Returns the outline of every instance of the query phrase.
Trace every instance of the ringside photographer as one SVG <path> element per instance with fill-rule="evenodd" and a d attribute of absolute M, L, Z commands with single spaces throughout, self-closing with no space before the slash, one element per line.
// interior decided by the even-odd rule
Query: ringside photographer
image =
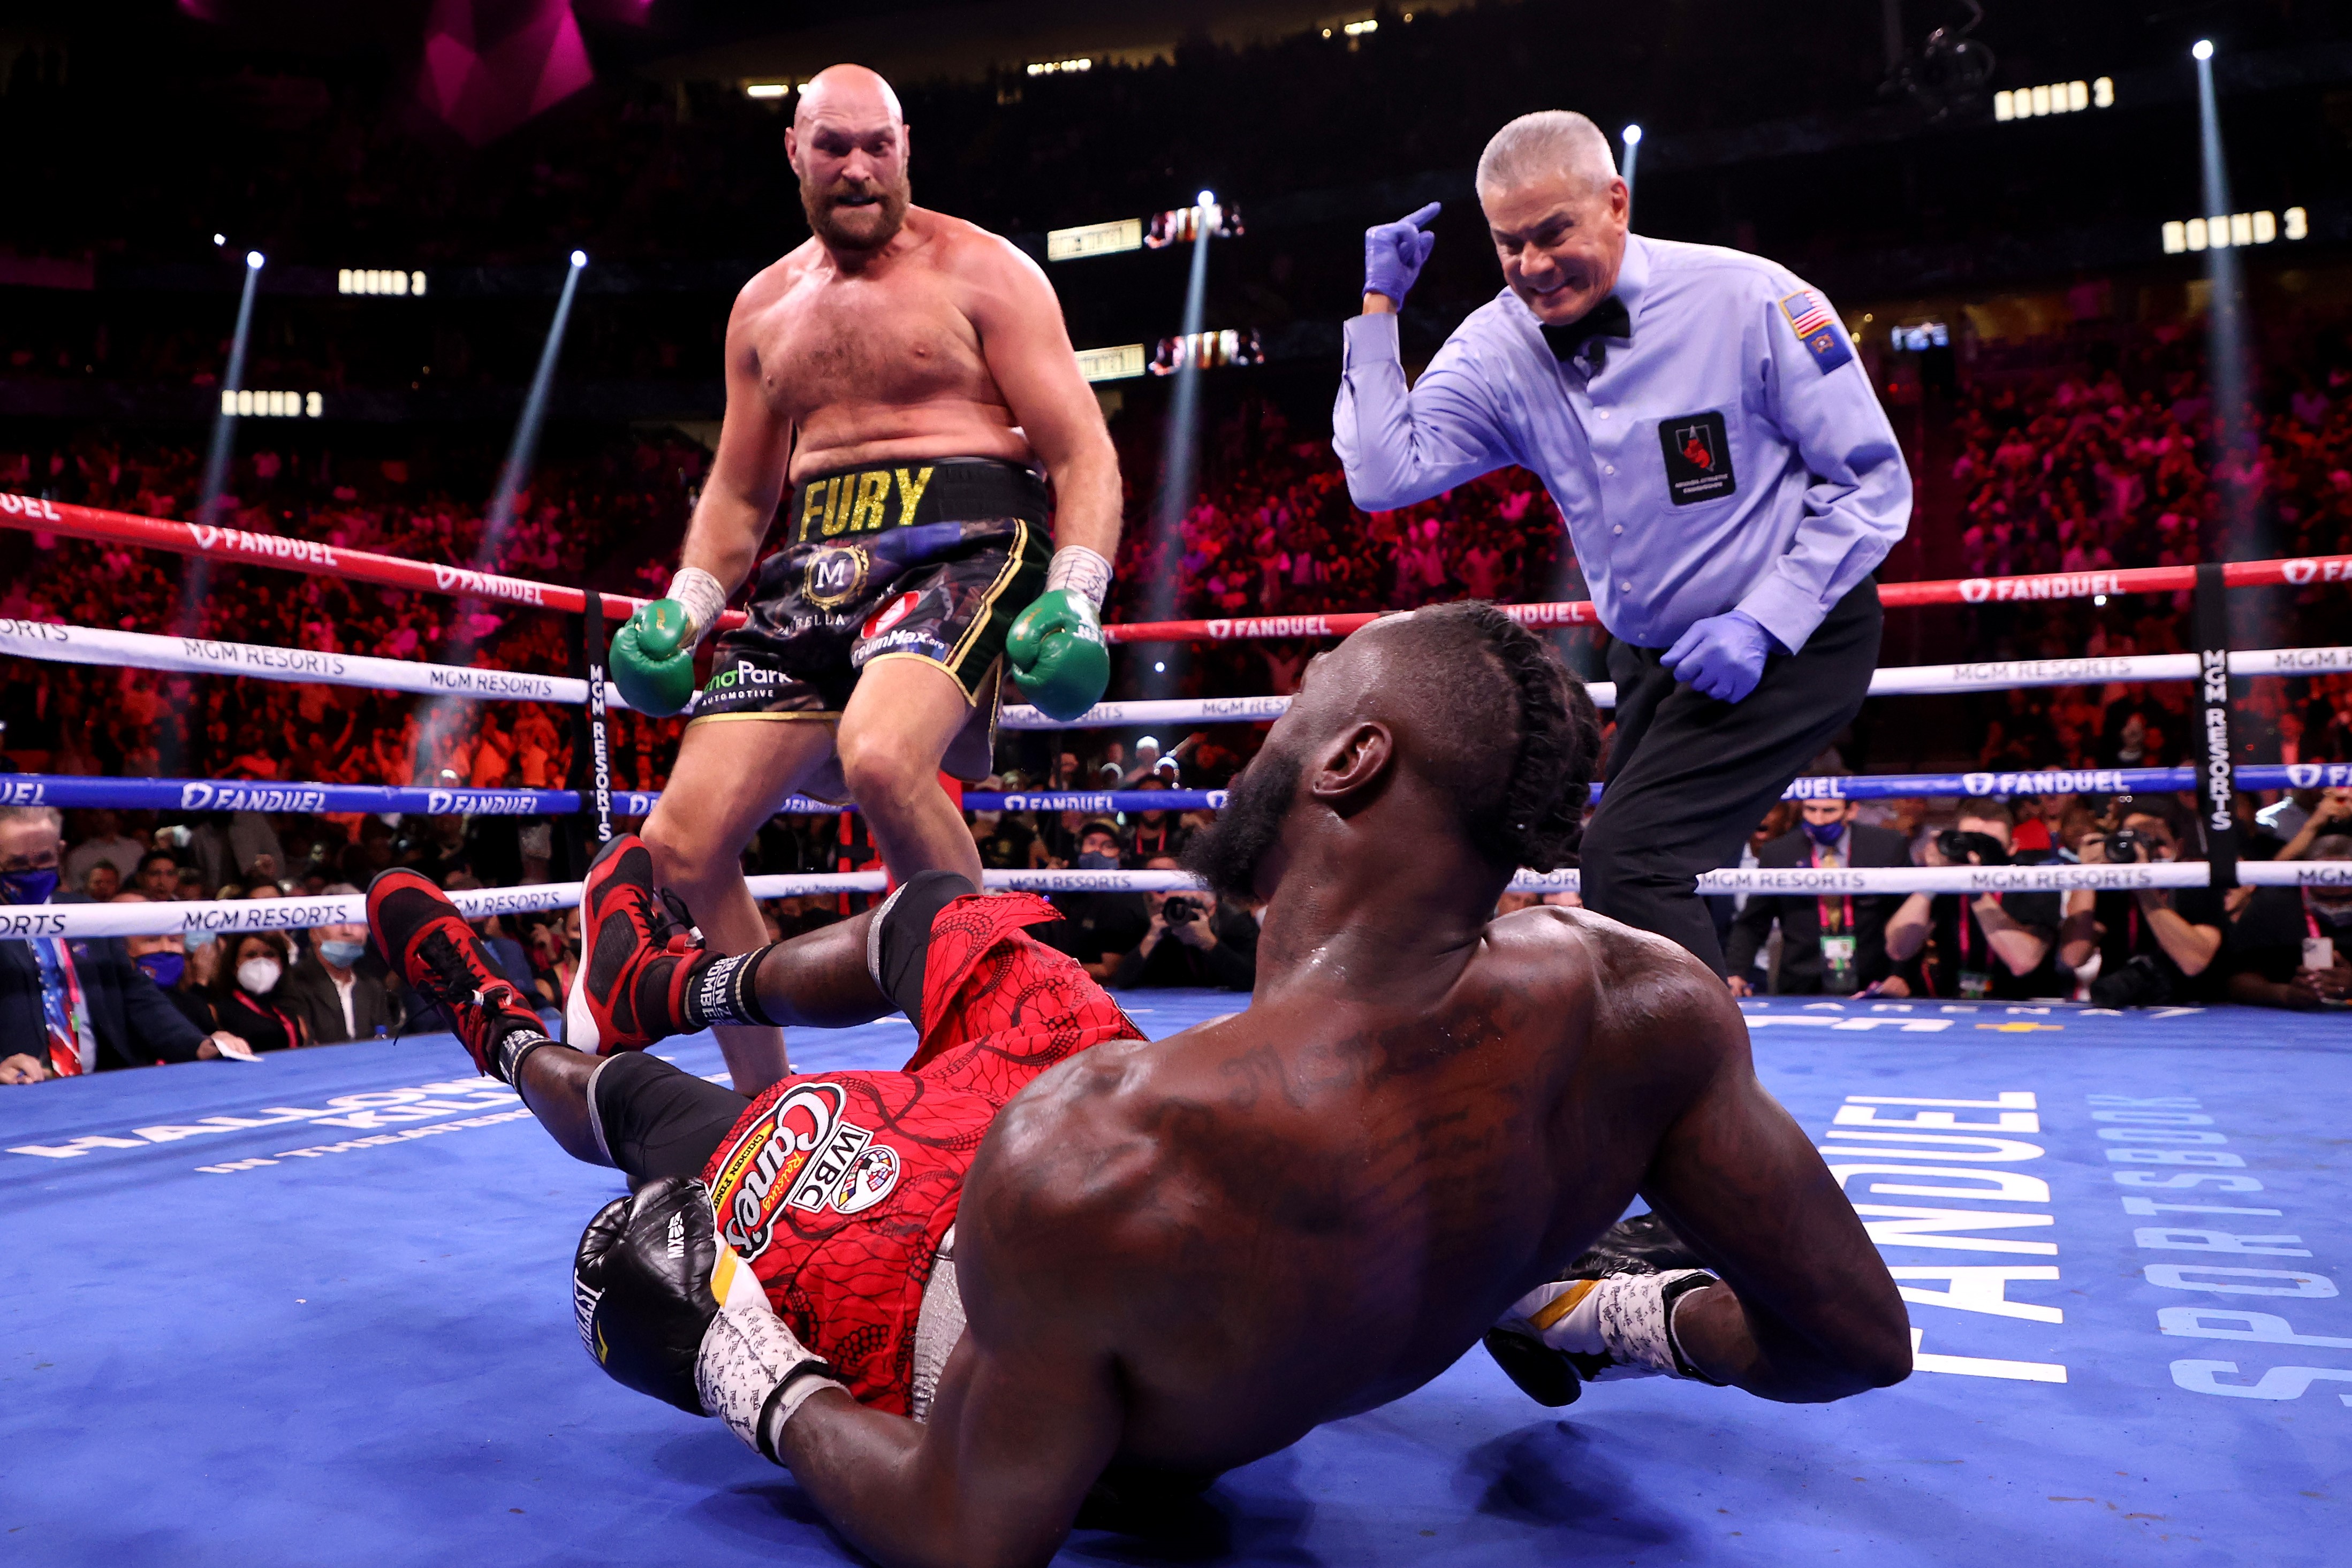
<path fill-rule="evenodd" d="M 2102 962 L 2087 993 L 2094 1005 L 2111 1008 L 2157 1006 L 2206 1000 L 2228 924 L 2222 894 L 2210 888 L 2079 891 L 2068 894 L 2058 962 L 2079 971 L 2096 952 Z M 2181 858 L 2178 808 L 2159 798 L 2118 797 L 2109 814 L 2114 823 L 2082 839 L 2079 852 L 2084 864 L 2158 863 Z"/>
<path fill-rule="evenodd" d="M 1907 897 L 1885 927 L 1886 950 L 1898 965 L 1918 957 L 1919 994 L 1966 999 L 2014 999 L 2068 996 L 2073 977 L 2059 973 L 2052 961 L 2061 922 L 2061 896 L 2055 893 L 1986 893 L 1972 894 L 1915 893 Z M 1939 866 L 2035 863 L 2038 857 L 2012 856 L 2014 813 L 2000 801 L 1972 800 L 1962 808 L 1954 827 L 1937 835 L 1927 847 L 1927 863 Z"/>
<path fill-rule="evenodd" d="M 1247 912 L 1227 905 L 1206 889 L 1145 894 L 1150 923 L 1139 945 L 1118 959 L 1108 983 L 1115 989 L 1192 987 L 1248 991 L 1255 987 L 1258 924 Z M 1181 869 L 1173 857 L 1154 856 L 1144 868 L 1160 872 Z"/>

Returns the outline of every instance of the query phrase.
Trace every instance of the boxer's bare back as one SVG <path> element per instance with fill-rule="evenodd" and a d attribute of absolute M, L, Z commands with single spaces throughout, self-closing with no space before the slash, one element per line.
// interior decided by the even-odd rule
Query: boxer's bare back
<path fill-rule="evenodd" d="M 1097 1476 L 1212 1476 L 1426 1384 L 1643 1194 L 1724 1281 L 1693 1292 L 1674 1320 L 1682 1348 L 1704 1375 L 1771 1399 L 1828 1401 L 1899 1380 L 1911 1366 L 1903 1304 L 1867 1234 L 1807 1135 L 1757 1081 L 1738 1010 L 1712 975 L 1674 945 L 1584 913 L 1542 908 L 1489 920 L 1508 873 L 1464 841 L 1454 801 L 1424 780 L 1460 746 L 1457 712 L 1404 696 L 1426 661 L 1411 617 L 1369 627 L 1316 663 L 1214 831 L 1253 844 L 1241 873 L 1268 907 L 1252 1007 L 1163 1040 L 1101 1044 L 1049 1071 L 1002 1113 L 966 1178 L 957 1224 L 957 1276 L 970 1328 L 944 1371 L 927 1427 L 819 1393 L 783 1427 L 779 1452 L 832 1521 L 874 1558 L 890 1564 L 1039 1564 L 1051 1556 Z"/>

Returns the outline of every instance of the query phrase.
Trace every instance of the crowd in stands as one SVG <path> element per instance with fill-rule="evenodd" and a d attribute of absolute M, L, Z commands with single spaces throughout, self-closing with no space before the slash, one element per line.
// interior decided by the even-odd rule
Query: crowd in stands
<path fill-rule="evenodd" d="M 467 704 L 430 710 L 422 700 L 361 689 L 14 662 L 0 713 L 8 728 L 0 748 L 49 772 L 141 776 L 204 776 L 375 784 L 562 788 L 571 766 L 570 715 L 538 705 Z M 581 460 L 542 462 L 502 538 L 485 553 L 480 511 L 394 458 L 371 462 L 261 448 L 239 458 L 215 518 L 225 525 L 430 562 L 483 562 L 490 571 L 646 594 L 667 580 L 667 542 L 678 538 L 707 454 L 675 436 Z M 0 536 L 0 617 L 389 657 L 558 673 L 566 667 L 571 621 L 497 602 L 393 590 L 270 570 L 194 563 L 159 552 L 14 530 Z M 141 447 L 94 434 L 44 453 L 0 451 L 0 487 L 154 517 L 188 517 L 196 505 L 201 455 L 183 447 Z M 625 713 L 614 716 L 619 784 L 658 789 L 678 727 Z"/>

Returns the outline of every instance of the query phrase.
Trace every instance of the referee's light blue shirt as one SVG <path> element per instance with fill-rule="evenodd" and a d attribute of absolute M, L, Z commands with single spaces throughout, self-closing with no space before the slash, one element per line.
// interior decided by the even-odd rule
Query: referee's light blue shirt
<path fill-rule="evenodd" d="M 1508 289 L 1465 319 L 1408 391 L 1399 354 L 1395 315 L 1368 315 L 1349 321 L 1334 438 L 1355 504 L 1370 511 L 1410 506 L 1505 465 L 1520 464 L 1539 476 L 1561 509 L 1603 625 L 1637 647 L 1666 648 L 1694 622 L 1740 608 L 1792 650 L 1801 646 L 1832 606 L 1875 569 L 1906 530 L 1913 490 L 1904 456 L 1864 369 L 1820 293 L 1769 260 L 1729 249 L 1630 236 L 1614 293 L 1631 319 L 1631 339 L 1604 340 L 1605 366 L 1591 375 L 1583 355 L 1556 361 L 1533 314 Z"/>

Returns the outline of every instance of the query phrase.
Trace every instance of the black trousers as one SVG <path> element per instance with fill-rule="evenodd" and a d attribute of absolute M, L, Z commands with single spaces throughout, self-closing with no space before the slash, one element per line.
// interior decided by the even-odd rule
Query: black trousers
<path fill-rule="evenodd" d="M 1726 967 L 1716 925 L 1695 891 L 1698 873 L 1736 863 L 1744 841 L 1786 788 L 1858 713 L 1877 664 L 1884 619 L 1874 580 L 1866 580 L 1838 602 L 1798 653 L 1771 654 L 1757 687 L 1739 704 L 1726 704 L 1678 684 L 1660 662 L 1662 651 L 1613 641 L 1608 650 L 1609 671 L 1616 685 L 1615 730 L 1601 802 L 1587 828 L 1580 861 L 1585 906 L 1681 945 L 1721 974 Z"/>

